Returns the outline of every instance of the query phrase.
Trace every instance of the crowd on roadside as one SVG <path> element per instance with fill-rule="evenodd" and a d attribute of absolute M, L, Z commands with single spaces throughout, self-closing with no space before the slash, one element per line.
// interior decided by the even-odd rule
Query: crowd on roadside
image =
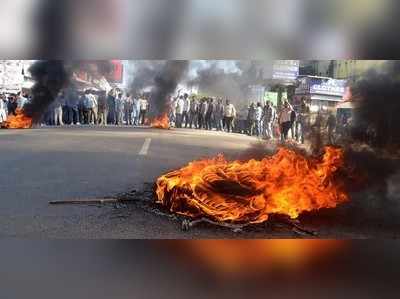
<path fill-rule="evenodd" d="M 267 139 L 279 139 L 284 142 L 289 138 L 298 142 L 304 143 L 306 129 L 310 130 L 310 107 L 304 99 L 295 108 L 286 99 L 282 100 L 283 104 L 279 107 L 274 106 L 271 102 L 250 104 L 247 111 L 247 118 L 239 118 L 236 108 L 229 100 L 218 97 L 199 97 L 195 95 L 190 96 L 186 94 L 171 97 L 167 106 L 170 126 L 178 128 L 189 128 L 230 132 L 245 133 L 249 135 Z M 73 125 L 97 125 L 138 126 L 148 124 L 150 104 L 145 94 L 133 95 L 115 90 L 108 92 L 88 89 L 83 92 L 68 89 L 59 93 L 56 99 L 48 108 L 42 119 L 42 125 L 54 126 Z M 8 115 L 16 114 L 17 109 L 22 109 L 30 99 L 26 93 L 21 92 L 13 96 L 6 96 L 0 93 L 0 123 L 6 121 Z M 336 119 L 331 113 L 324 124 L 327 130 L 329 141 L 333 141 L 333 134 L 336 124 Z M 319 126 L 318 117 L 314 122 L 314 126 Z"/>
<path fill-rule="evenodd" d="M 100 125 L 104 126 L 111 125 L 115 125 L 119 126 L 126 125 L 136 126 L 144 124 L 149 107 L 149 103 L 144 95 L 133 97 L 128 93 L 126 94 L 112 90 L 108 94 L 104 91 L 95 91 L 89 89 L 81 93 L 72 90 L 60 92 L 56 99 L 48 108 L 44 116 L 42 121 L 44 125 L 52 126 L 75 125 Z"/>
<path fill-rule="evenodd" d="M 235 127 L 235 120 L 237 116 L 237 112 L 235 107 L 227 98 L 225 101 L 221 98 L 205 97 L 198 98 L 194 95 L 190 97 L 188 94 L 184 94 L 172 99 L 169 106 L 169 117 L 171 126 L 174 126 L 178 128 L 190 128 L 221 131 L 232 132 Z"/>

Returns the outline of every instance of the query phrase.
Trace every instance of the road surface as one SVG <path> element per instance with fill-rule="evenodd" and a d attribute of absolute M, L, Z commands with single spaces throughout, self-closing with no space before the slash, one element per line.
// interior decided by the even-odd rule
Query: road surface
<path fill-rule="evenodd" d="M 294 233 L 286 228 L 275 228 L 267 232 L 260 228 L 240 233 L 235 233 L 227 229 L 203 225 L 182 232 L 180 222 L 155 214 L 136 205 L 104 205 L 100 206 L 74 205 L 50 206 L 48 201 L 101 197 L 135 189 L 142 190 L 145 183 L 153 183 L 158 176 L 170 170 L 178 168 L 195 159 L 213 156 L 221 152 L 233 158 L 238 157 L 259 142 L 256 138 L 244 135 L 183 129 L 162 130 L 147 128 L 104 127 L 65 127 L 63 128 L 45 128 L 26 130 L 0 130 L 0 237 L 39 238 L 208 238 L 297 237 Z M 388 237 L 396 236 L 392 229 L 377 229 L 373 226 L 361 229 L 350 227 L 341 218 L 338 222 L 336 212 L 322 210 L 321 215 L 327 219 L 327 223 L 320 224 L 314 217 L 305 220 L 311 224 L 324 227 L 321 237 L 365 237 L 381 235 Z M 348 217 L 349 212 L 345 207 L 339 217 Z M 339 223 L 332 229 L 331 223 Z"/>

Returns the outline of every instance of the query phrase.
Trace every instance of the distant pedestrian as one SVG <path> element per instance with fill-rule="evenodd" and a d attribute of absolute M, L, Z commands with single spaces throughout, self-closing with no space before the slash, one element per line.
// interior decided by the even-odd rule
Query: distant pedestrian
<path fill-rule="evenodd" d="M 225 115 L 224 116 L 227 132 L 232 132 L 233 128 L 233 121 L 236 116 L 236 110 L 233 104 L 231 104 L 229 100 L 226 100 L 226 103 L 224 111 Z"/>
<path fill-rule="evenodd" d="M 209 98 L 208 100 L 208 104 L 207 111 L 205 117 L 205 122 L 206 128 L 207 130 L 211 130 L 213 129 L 214 117 L 214 113 L 215 107 L 213 98 Z"/>
<path fill-rule="evenodd" d="M 105 90 L 104 92 L 103 90 L 99 95 L 98 100 L 98 123 L 102 125 L 103 126 L 107 126 L 108 110 L 108 103 Z"/>
<path fill-rule="evenodd" d="M 123 94 L 121 93 L 119 93 L 116 99 L 115 104 L 116 116 L 117 116 L 115 124 L 121 126 L 123 125 L 124 111 L 125 99 L 124 101 Z"/>
<path fill-rule="evenodd" d="M 189 97 L 187 93 L 185 93 L 183 98 L 184 102 L 182 116 L 182 127 L 184 123 L 186 129 L 189 125 L 190 121 L 190 102 L 191 102 Z"/>
<path fill-rule="evenodd" d="M 126 125 L 133 125 L 132 113 L 133 111 L 133 102 L 132 98 L 130 94 L 127 94 L 125 99 L 125 103 L 124 108 Z"/>
<path fill-rule="evenodd" d="M 140 105 L 140 102 L 138 97 L 136 95 L 133 100 L 132 109 L 132 115 L 133 121 L 135 126 L 138 126 L 139 124 Z"/>
<path fill-rule="evenodd" d="M 198 100 L 194 97 L 192 97 L 190 104 L 190 114 L 189 116 L 190 128 L 192 128 L 194 124 L 195 129 L 196 128 L 198 127 L 198 115 L 199 105 Z"/>
<path fill-rule="evenodd" d="M 54 102 L 53 112 L 54 114 L 54 125 L 64 126 L 63 119 L 63 113 L 62 109 L 64 102 L 64 96 L 62 92 L 60 92 Z"/>
<path fill-rule="evenodd" d="M 308 124 L 309 118 L 310 108 L 305 99 L 303 98 L 302 98 L 297 117 L 296 126 L 296 140 L 299 142 L 304 143 L 306 129 Z"/>
<path fill-rule="evenodd" d="M 274 137 L 273 129 L 274 127 L 274 123 L 276 119 L 276 112 L 270 101 L 267 101 L 265 106 L 263 110 L 263 120 L 265 135 L 267 139 L 273 139 Z"/>
<path fill-rule="evenodd" d="M 255 128 L 255 132 L 258 137 L 262 136 L 262 129 L 263 113 L 263 109 L 260 102 L 258 102 L 255 111 L 255 122 L 256 126 Z"/>
<path fill-rule="evenodd" d="M 184 100 L 183 96 L 181 94 L 175 104 L 175 125 L 177 128 L 181 128 L 182 126 L 182 120 L 184 108 L 185 103 Z"/>
<path fill-rule="evenodd" d="M 116 124 L 117 119 L 116 114 L 116 105 L 115 100 L 116 102 L 115 94 L 114 90 L 111 90 L 109 93 L 107 98 L 108 114 L 107 118 L 108 124 Z"/>
<path fill-rule="evenodd" d="M 224 110 L 224 106 L 221 98 L 220 97 L 217 101 L 217 105 L 215 107 L 215 122 L 217 131 L 223 131 L 223 126 Z"/>
<path fill-rule="evenodd" d="M 328 131 L 328 140 L 329 144 L 334 144 L 334 131 L 336 127 L 336 118 L 332 112 L 330 112 L 328 117 L 326 126 Z"/>
<path fill-rule="evenodd" d="M 208 109 L 208 105 L 207 100 L 206 98 L 202 98 L 199 108 L 198 119 L 198 128 L 201 129 L 205 128 L 206 126 L 205 121 L 206 123 L 206 114 Z"/>
<path fill-rule="evenodd" d="M 251 103 L 249 107 L 248 106 L 247 121 L 247 133 L 250 137 L 251 136 L 254 134 L 255 128 L 255 119 L 256 109 L 254 103 Z"/>
<path fill-rule="evenodd" d="M 66 98 L 65 103 L 66 101 L 67 115 L 67 123 L 71 125 L 78 124 L 80 124 L 79 115 L 79 97 L 78 93 L 74 90 L 73 89 L 69 89 L 66 93 Z"/>
<path fill-rule="evenodd" d="M 98 109 L 97 105 L 97 100 L 92 91 L 88 90 L 85 93 L 85 102 L 84 102 L 87 113 L 87 120 L 88 124 L 97 124 L 97 113 Z"/>
<path fill-rule="evenodd" d="M 145 124 L 146 116 L 146 114 L 148 110 L 148 103 L 147 99 L 143 96 L 139 99 L 140 110 L 139 114 L 140 124 L 143 125 Z"/>
<path fill-rule="evenodd" d="M 291 114 L 292 110 L 288 102 L 286 101 L 285 100 L 283 106 L 281 109 L 279 117 L 280 130 L 281 134 L 281 140 L 282 142 L 287 140 L 289 129 L 290 131 L 291 119 Z"/>
<path fill-rule="evenodd" d="M 5 97 L 2 93 L 0 96 L 0 124 L 1 124 L 7 120 L 7 113 L 6 111 L 7 107 L 5 99 Z"/>

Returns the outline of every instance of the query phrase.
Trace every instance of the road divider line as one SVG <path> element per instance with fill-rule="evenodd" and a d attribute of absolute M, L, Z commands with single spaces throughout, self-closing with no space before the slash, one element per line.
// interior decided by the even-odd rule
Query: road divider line
<path fill-rule="evenodd" d="M 151 138 L 146 138 L 142 147 L 139 153 L 139 155 L 147 155 L 149 147 L 151 142 Z"/>

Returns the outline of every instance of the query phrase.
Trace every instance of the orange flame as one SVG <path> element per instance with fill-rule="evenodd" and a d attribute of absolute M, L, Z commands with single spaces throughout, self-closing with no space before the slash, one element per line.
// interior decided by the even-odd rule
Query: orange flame
<path fill-rule="evenodd" d="M 165 129 L 169 129 L 170 128 L 169 119 L 168 115 L 165 112 L 162 116 L 156 117 L 151 120 L 151 122 L 150 126 L 153 128 Z"/>
<path fill-rule="evenodd" d="M 292 218 L 297 218 L 302 212 L 334 207 L 348 200 L 348 196 L 344 189 L 344 183 L 338 180 L 337 172 L 344 167 L 344 153 L 340 148 L 326 147 L 325 153 L 321 159 L 311 159 L 286 148 L 280 148 L 276 154 L 258 161 L 253 159 L 245 162 L 237 161 L 227 162 L 221 154 L 212 159 L 195 161 L 180 169 L 166 174 L 157 179 L 156 187 L 157 202 L 167 207 L 172 212 L 195 218 L 204 216 L 217 221 L 226 221 L 240 223 L 260 223 L 266 221 L 270 214 L 280 214 L 287 215 Z"/>
<path fill-rule="evenodd" d="M 21 109 L 17 109 L 16 111 L 16 115 L 13 115 L 9 116 L 7 120 L 3 126 L 6 128 L 11 129 L 24 129 L 31 128 L 32 126 L 32 118 L 29 117 L 25 115 Z"/>

